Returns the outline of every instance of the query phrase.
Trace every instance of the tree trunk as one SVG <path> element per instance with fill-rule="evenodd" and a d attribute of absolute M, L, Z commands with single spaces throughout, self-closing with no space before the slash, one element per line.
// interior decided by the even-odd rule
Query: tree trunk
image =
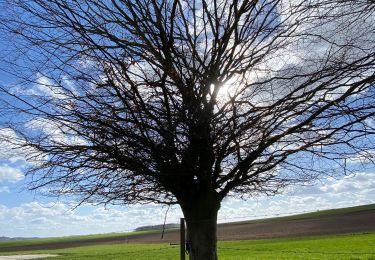
<path fill-rule="evenodd" d="M 187 229 L 187 252 L 188 250 L 190 260 L 217 260 L 217 250 L 216 245 L 217 239 L 216 235 L 217 225 L 217 214 L 220 207 L 220 201 L 216 192 L 211 192 L 205 196 L 199 196 L 199 198 L 195 199 L 181 205 L 185 217 Z"/>

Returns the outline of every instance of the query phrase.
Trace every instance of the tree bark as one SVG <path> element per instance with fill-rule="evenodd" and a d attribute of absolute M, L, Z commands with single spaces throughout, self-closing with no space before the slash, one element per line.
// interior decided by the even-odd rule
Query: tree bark
<path fill-rule="evenodd" d="M 217 260 L 217 239 L 216 235 L 217 225 L 217 216 L 220 205 L 220 200 L 216 192 L 210 192 L 204 196 L 199 196 L 199 199 L 194 200 L 189 200 L 189 203 L 185 203 L 181 204 L 182 209 L 186 220 L 187 231 L 186 250 L 188 251 L 190 260 Z"/>

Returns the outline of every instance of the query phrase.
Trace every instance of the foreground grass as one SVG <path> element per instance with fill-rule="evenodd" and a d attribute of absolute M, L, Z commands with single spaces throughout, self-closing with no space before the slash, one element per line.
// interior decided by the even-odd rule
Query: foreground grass
<path fill-rule="evenodd" d="M 375 233 L 367 234 L 343 235 L 310 237 L 287 239 L 258 240 L 254 241 L 231 241 L 219 243 L 219 254 L 222 259 L 295 259 L 360 259 L 375 260 Z"/>
<path fill-rule="evenodd" d="M 310 237 L 287 239 L 256 240 L 248 241 L 220 241 L 218 245 L 219 260 L 237 260 L 260 259 L 347 259 L 358 259 L 375 260 L 375 233 L 367 234 L 343 235 Z M 45 250 L 33 251 L 0 253 L 0 255 L 22 254 L 31 253 L 42 253 L 59 254 L 60 257 L 50 259 L 58 260 L 73 259 L 111 259 L 144 260 L 151 259 L 172 260 L 179 259 L 179 250 L 178 246 L 171 246 L 167 244 L 114 244 L 108 245 L 91 246 L 54 250 Z"/>

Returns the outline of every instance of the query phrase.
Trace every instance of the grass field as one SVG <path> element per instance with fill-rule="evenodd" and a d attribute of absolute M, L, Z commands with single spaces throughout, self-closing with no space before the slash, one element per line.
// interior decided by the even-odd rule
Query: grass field
<path fill-rule="evenodd" d="M 356 259 L 375 260 L 375 233 L 369 234 L 360 234 L 296 238 L 246 241 L 220 241 L 218 245 L 219 260 L 272 259 Z M 0 255 L 47 253 L 52 254 L 59 254 L 59 257 L 50 259 L 92 259 L 112 259 L 141 260 L 151 259 L 172 260 L 179 259 L 179 250 L 178 246 L 171 246 L 167 244 L 114 244 L 110 245 L 102 245 L 53 250 L 26 251 L 24 252 L 0 252 Z"/>
<path fill-rule="evenodd" d="M 0 253 L 2 249 L 2 248 L 14 246 L 40 245 L 53 243 L 70 242 L 76 242 L 84 240 L 94 240 L 102 238 L 124 238 L 126 241 L 126 237 L 130 235 L 143 234 L 157 233 L 160 231 L 141 231 L 139 232 L 118 233 L 98 234 L 93 235 L 75 236 L 60 237 L 44 238 L 39 238 L 27 240 L 14 240 L 0 241 Z"/>

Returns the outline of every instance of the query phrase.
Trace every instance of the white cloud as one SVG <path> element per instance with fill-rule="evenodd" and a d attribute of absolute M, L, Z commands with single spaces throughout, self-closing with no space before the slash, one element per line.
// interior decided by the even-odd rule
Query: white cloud
<path fill-rule="evenodd" d="M 0 193 L 10 193 L 10 191 L 9 187 L 5 186 L 1 187 L 0 188 Z"/>
<path fill-rule="evenodd" d="M 1 235 L 12 236 L 59 236 L 102 233 L 131 231 L 137 227 L 147 225 L 162 224 L 167 210 L 166 206 L 152 204 L 148 205 L 134 205 L 127 207 L 111 207 L 107 209 L 90 205 L 83 206 L 73 211 L 70 206 L 61 202 L 49 203 L 31 202 L 12 207 L 8 207 L 0 204 L 0 225 Z M 224 201 L 219 212 L 218 220 L 220 223 L 278 216 L 328 209 L 375 203 L 375 173 L 356 173 L 358 174 L 338 179 L 329 178 L 319 185 L 298 187 L 288 193 L 271 197 L 258 197 L 246 201 L 236 198 L 229 198 Z M 167 217 L 167 223 L 178 223 L 182 213 L 178 206 L 174 206 L 169 209 Z"/>
<path fill-rule="evenodd" d="M 47 77 L 43 75 L 39 73 L 38 72 L 37 77 L 36 94 L 44 96 L 48 96 L 58 100 L 59 99 L 64 99 L 66 98 L 66 94 L 63 89 L 59 86 L 55 86 L 51 80 Z"/>
<path fill-rule="evenodd" d="M 357 173 L 343 178 L 334 182 L 331 182 L 325 185 L 321 188 L 322 191 L 327 192 L 341 193 L 346 192 L 364 193 L 369 191 L 374 192 L 375 192 L 375 174 L 367 173 Z"/>
<path fill-rule="evenodd" d="M 367 151 L 363 151 L 359 152 L 356 156 L 353 156 L 347 160 L 347 163 L 354 164 L 371 164 L 375 162 L 375 151 L 369 150 Z"/>
<path fill-rule="evenodd" d="M 84 140 L 78 136 L 67 127 L 67 126 L 55 121 L 50 120 L 42 118 L 36 118 L 36 119 L 29 121 L 25 126 L 30 130 L 42 131 L 45 134 L 49 137 L 51 141 L 64 144 L 82 144 L 80 145 L 86 144 Z M 69 132 L 72 135 L 68 135 Z"/>
<path fill-rule="evenodd" d="M 20 148 L 22 144 L 21 142 L 17 137 L 16 133 L 11 129 L 9 128 L 0 128 L 0 160 L 8 160 L 11 162 L 15 162 L 19 160 L 25 160 L 25 150 Z"/>
<path fill-rule="evenodd" d="M 20 169 L 14 168 L 7 165 L 0 165 L 0 182 L 6 181 L 11 182 L 17 182 L 23 179 L 24 178 L 24 174 L 22 173 Z"/>
<path fill-rule="evenodd" d="M 60 126 L 55 122 L 54 121 L 41 118 L 37 118 L 30 121 L 25 125 L 29 130 L 36 131 L 40 130 L 41 131 L 50 137 L 53 141 L 58 142 L 64 142 L 66 136 L 63 132 Z"/>
<path fill-rule="evenodd" d="M 70 206 L 60 202 L 54 203 L 48 203 L 33 202 L 26 203 L 16 207 L 9 207 L 0 204 L 0 235 L 11 236 L 60 236 L 103 233 L 132 231 L 137 227 L 145 225 L 160 224 L 163 222 L 165 213 L 167 208 L 156 205 L 135 205 L 131 207 L 114 207 L 106 210 L 102 207 L 84 206 L 75 211 L 71 210 Z M 179 208 L 177 207 L 169 209 L 167 223 L 177 223 L 181 214 Z"/>
<path fill-rule="evenodd" d="M 228 198 L 222 204 L 219 214 L 219 222 L 223 222 L 244 220 L 271 217 L 283 215 L 294 214 L 334 208 L 347 207 L 375 203 L 375 173 L 367 172 L 362 172 L 348 176 L 339 179 L 329 178 L 314 186 L 310 185 L 306 186 L 298 186 L 292 187 L 284 194 L 271 197 L 259 197 L 245 201 L 234 198 Z"/>

